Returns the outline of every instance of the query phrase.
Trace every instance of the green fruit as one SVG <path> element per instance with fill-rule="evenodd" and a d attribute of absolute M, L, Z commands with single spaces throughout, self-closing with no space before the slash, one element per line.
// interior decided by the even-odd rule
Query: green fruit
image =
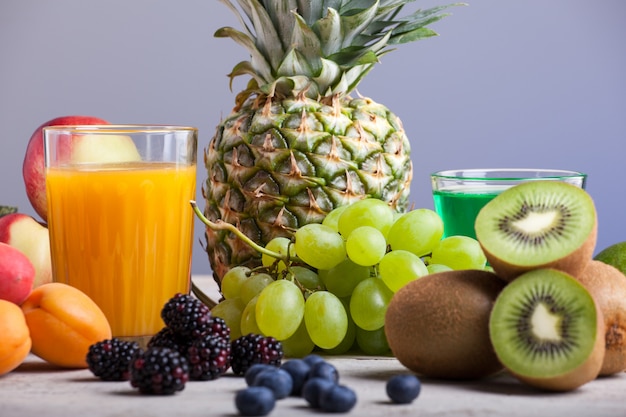
<path fill-rule="evenodd" d="M 17 207 L 7 206 L 0 206 L 0 217 L 5 216 L 3 215 L 11 214 L 17 212 Z"/>
<path fill-rule="evenodd" d="M 626 241 L 614 244 L 604 249 L 597 254 L 594 259 L 605 263 L 610 265 L 616 268 L 622 272 L 622 273 L 626 274 Z"/>
<path fill-rule="evenodd" d="M 248 79 L 243 90 L 237 94 L 233 111 L 222 119 L 205 153 L 206 181 L 203 188 L 206 203 L 205 214 L 212 221 L 221 220 L 235 225 L 250 238 L 263 246 L 276 236 L 291 237 L 293 231 L 308 223 L 320 223 L 334 208 L 367 198 L 379 199 L 398 211 L 404 212 L 408 206 L 412 167 L 410 156 L 411 145 L 400 120 L 389 108 L 368 98 L 350 96 L 361 81 L 379 61 L 381 57 L 402 44 L 434 36 L 435 32 L 427 27 L 448 15 L 443 10 L 461 3 L 434 7 L 406 14 L 404 8 L 411 0 L 377 1 L 255 1 L 223 1 L 239 18 L 242 28 L 222 27 L 216 31 L 215 37 L 230 38 L 246 48 L 251 59 L 238 62 L 228 76 L 232 79 L 241 76 Z M 224 230 L 206 229 L 207 251 L 214 274 L 219 281 L 227 270 L 237 265 L 258 266 L 260 255 Z"/>
<path fill-rule="evenodd" d="M 522 381 L 534 387 L 555 391 L 573 390 L 597 377 L 601 369 L 605 352 L 604 321 L 601 310 L 587 289 L 571 275 L 554 269 L 538 269 L 521 275 L 505 287 L 496 300 L 489 321 L 490 337 L 499 360 L 508 371 Z"/>
<path fill-rule="evenodd" d="M 576 276 L 582 272 L 592 257 L 596 242 L 597 232 L 597 216 L 593 200 L 583 189 L 567 183 L 555 181 L 532 181 L 507 189 L 492 200 L 479 212 L 475 224 L 476 234 L 489 263 L 500 278 L 510 281 L 522 273 L 539 268 L 552 268 L 564 271 Z"/>

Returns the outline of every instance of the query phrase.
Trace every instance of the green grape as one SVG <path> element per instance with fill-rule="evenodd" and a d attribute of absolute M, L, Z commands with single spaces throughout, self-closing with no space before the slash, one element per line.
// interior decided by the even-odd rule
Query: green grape
<path fill-rule="evenodd" d="M 345 243 L 343 239 L 338 233 L 328 226 L 315 223 L 310 223 L 299 228 L 295 233 L 295 250 L 298 257 L 307 264 L 318 269 L 329 269 L 335 266 L 341 262 L 346 258 Z"/>
<path fill-rule="evenodd" d="M 348 206 L 346 205 L 340 205 L 332 210 L 327 214 L 322 222 L 322 224 L 330 227 L 338 233 L 338 220 L 343 212 Z"/>
<path fill-rule="evenodd" d="M 273 282 L 268 285 L 260 292 L 256 306 L 256 320 L 259 327 L 264 335 L 273 337 L 281 341 L 287 339 L 295 333 L 303 318 L 305 309 L 305 301 L 301 291 L 292 281 L 282 279 Z"/>
<path fill-rule="evenodd" d="M 338 219 L 338 229 L 340 234 L 347 238 L 354 229 L 363 226 L 370 226 L 376 228 L 386 236 L 394 221 L 394 210 L 388 204 L 381 200 L 372 198 L 367 198 L 348 205 Z"/>
<path fill-rule="evenodd" d="M 329 349 L 336 347 L 344 339 L 348 325 L 348 320 L 346 311 L 340 299 L 333 294 L 327 291 L 319 291 L 310 295 L 306 300 L 304 314 L 304 319 L 308 333 L 312 341 L 320 348 Z"/>
<path fill-rule="evenodd" d="M 427 265 L 427 269 L 429 274 L 433 274 L 439 272 L 451 271 L 453 269 L 443 264 L 433 264 L 431 263 Z"/>
<path fill-rule="evenodd" d="M 336 347 L 329 349 L 322 349 L 326 354 L 333 355 L 340 355 L 344 354 L 352 349 L 355 343 L 356 331 L 356 326 L 353 321 L 349 312 L 349 297 L 345 297 L 340 299 L 343 305 L 346 310 L 348 320 L 348 324 L 346 333 L 343 339 Z"/>
<path fill-rule="evenodd" d="M 441 240 L 438 245 L 434 247 L 431 256 L 431 263 L 445 265 L 455 270 L 474 269 L 484 269 L 486 265 L 486 258 L 478 241 L 470 237 L 464 236 L 450 236 Z"/>
<path fill-rule="evenodd" d="M 375 330 L 380 328 L 384 325 L 387 308 L 392 297 L 393 293 L 380 278 L 372 277 L 362 281 L 355 287 L 350 299 L 350 313 L 356 325 L 366 330 Z"/>
<path fill-rule="evenodd" d="M 365 330 L 358 327 L 356 329 L 356 342 L 358 347 L 365 353 L 369 355 L 384 355 L 390 353 L 390 348 L 386 336 L 384 326 L 380 328 L 372 331 Z"/>
<path fill-rule="evenodd" d="M 243 266 L 236 266 L 226 272 L 222 278 L 220 288 L 223 295 L 226 299 L 236 298 L 240 296 L 240 291 L 242 283 L 249 279 L 250 268 Z"/>
<path fill-rule="evenodd" d="M 325 289 L 324 285 L 318 273 L 317 273 L 309 268 L 301 266 L 292 266 L 290 269 L 293 274 L 294 278 L 305 288 L 314 291 L 321 290 Z"/>
<path fill-rule="evenodd" d="M 352 294 L 353 291 L 357 284 L 370 276 L 370 268 L 358 265 L 353 262 L 349 259 L 346 259 L 335 267 L 328 270 L 319 270 L 318 273 L 327 290 L 339 297 L 346 297 Z"/>
<path fill-rule="evenodd" d="M 269 241 L 265 247 L 269 250 L 276 252 L 284 256 L 288 254 L 290 259 L 295 258 L 295 249 L 290 239 L 283 237 L 276 237 Z M 272 266 L 278 259 L 266 254 L 262 254 L 261 260 L 263 266 L 268 267 Z M 278 271 L 285 269 L 286 265 L 283 261 L 279 261 L 277 267 Z"/>
<path fill-rule="evenodd" d="M 222 318 L 230 329 L 230 339 L 233 340 L 241 336 L 241 319 L 245 305 L 239 297 L 234 298 L 227 298 L 223 300 L 211 309 L 211 313 L 213 316 Z"/>
<path fill-rule="evenodd" d="M 271 275 L 264 273 L 257 273 L 252 275 L 245 281 L 241 284 L 239 296 L 243 303 L 247 304 L 252 298 L 260 293 L 262 289 L 274 281 Z"/>
<path fill-rule="evenodd" d="M 369 226 L 361 226 L 352 231 L 346 240 L 346 252 L 348 257 L 354 262 L 359 265 L 366 266 L 372 266 L 380 262 L 386 252 L 387 244 L 384 235 L 376 228 Z"/>
<path fill-rule="evenodd" d="M 294 334 L 281 342 L 283 350 L 284 356 L 288 358 L 301 358 L 307 355 L 313 351 L 315 347 L 315 345 L 308 334 L 304 320 L 302 320 L 298 328 Z"/>
<path fill-rule="evenodd" d="M 404 214 L 394 222 L 387 235 L 387 241 L 393 251 L 398 250 L 406 250 L 411 252 L 420 257 L 429 254 L 442 238 L 444 229 L 443 222 L 440 216 L 432 210 L 426 209 L 415 209 Z"/>
<path fill-rule="evenodd" d="M 428 274 L 428 270 L 422 259 L 411 252 L 403 250 L 394 250 L 386 254 L 381 260 L 378 267 L 379 276 L 389 289 L 394 293 L 409 282 L 419 278 Z"/>
<path fill-rule="evenodd" d="M 251 299 L 245 307 L 242 313 L 240 325 L 240 330 L 242 335 L 246 335 L 251 333 L 256 334 L 263 334 L 258 325 L 256 319 L 256 306 L 258 299 L 258 295 Z"/>

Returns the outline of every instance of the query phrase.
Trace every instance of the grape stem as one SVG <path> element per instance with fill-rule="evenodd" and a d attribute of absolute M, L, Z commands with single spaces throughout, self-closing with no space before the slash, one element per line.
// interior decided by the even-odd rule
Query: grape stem
<path fill-rule="evenodd" d="M 190 200 L 190 203 L 196 216 L 207 226 L 213 230 L 226 230 L 234 234 L 259 253 L 267 255 L 279 260 L 284 261 L 286 265 L 289 262 L 288 255 L 283 255 L 277 252 L 269 250 L 264 247 L 257 244 L 233 225 L 219 219 L 214 222 L 205 217 L 198 207 L 195 200 Z"/>

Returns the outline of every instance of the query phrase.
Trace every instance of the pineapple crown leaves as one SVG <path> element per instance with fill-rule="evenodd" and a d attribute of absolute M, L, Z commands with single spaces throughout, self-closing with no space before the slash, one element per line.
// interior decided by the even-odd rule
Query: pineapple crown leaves
<path fill-rule="evenodd" d="M 455 3 L 416 11 L 401 18 L 400 13 L 403 7 L 414 0 L 236 0 L 238 7 L 230 0 L 220 0 L 236 15 L 240 23 L 241 31 L 230 27 L 222 27 L 215 32 L 215 37 L 229 37 L 250 52 L 250 60 L 237 63 L 229 75 L 231 84 L 236 77 L 246 75 L 252 77 L 246 89 L 237 96 L 238 105 L 252 95 L 262 95 L 281 98 L 302 95 L 315 99 L 319 97 L 343 96 L 352 92 L 383 55 L 393 50 L 391 46 L 436 36 L 435 32 L 427 26 L 449 15 L 444 10 L 453 6 L 465 5 L 465 3 Z"/>

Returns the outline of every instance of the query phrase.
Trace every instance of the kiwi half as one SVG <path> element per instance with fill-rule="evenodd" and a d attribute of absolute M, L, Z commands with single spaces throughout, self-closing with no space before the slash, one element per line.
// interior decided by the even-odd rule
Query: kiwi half
<path fill-rule="evenodd" d="M 506 283 L 491 272 L 480 270 L 453 270 L 430 274 L 408 283 L 394 294 L 387 309 L 384 328 L 388 343 L 394 356 L 407 368 L 420 375 L 433 378 L 446 379 L 478 379 L 495 373 L 503 369 L 496 356 L 489 337 L 489 320 L 491 309 L 496 298 Z"/>
<path fill-rule="evenodd" d="M 555 391 L 565 391 L 572 390 L 596 378 L 600 372 L 605 351 L 604 338 L 604 321 L 601 311 L 586 288 L 571 275 L 554 269 L 540 269 L 523 274 L 505 287 L 496 300 L 489 321 L 490 337 L 497 356 L 505 368 L 520 380 L 534 387 Z"/>
<path fill-rule="evenodd" d="M 524 183 L 506 190 L 485 205 L 476 218 L 475 227 L 477 239 L 481 245 L 489 263 L 500 278 L 509 281 L 524 272 L 540 268 L 555 268 L 569 273 L 575 276 L 582 272 L 592 257 L 596 245 L 597 229 L 597 218 L 594 202 L 586 191 L 568 183 L 544 180 Z"/>

